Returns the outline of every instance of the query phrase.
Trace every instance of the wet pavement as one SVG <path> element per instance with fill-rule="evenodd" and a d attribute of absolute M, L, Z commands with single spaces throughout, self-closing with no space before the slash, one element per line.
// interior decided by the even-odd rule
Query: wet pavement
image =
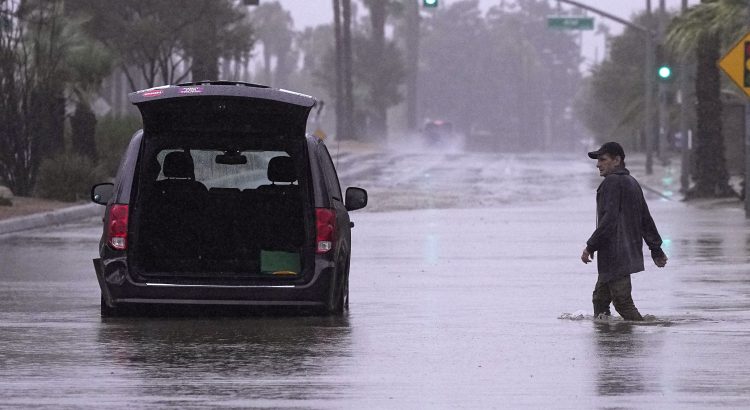
<path fill-rule="evenodd" d="M 654 317 L 645 323 L 592 320 L 590 300 L 596 267 L 580 263 L 580 253 L 594 225 L 594 190 L 599 180 L 592 163 L 571 157 L 552 160 L 543 156 L 433 153 L 421 160 L 397 154 L 341 159 L 342 180 L 372 190 L 370 211 L 352 213 L 354 223 L 349 313 L 342 318 L 284 315 L 233 317 L 156 317 L 99 319 L 99 289 L 91 266 L 101 229 L 96 219 L 0 237 L 0 407 L 266 408 L 741 408 L 750 406 L 750 231 L 740 206 L 695 207 L 649 195 L 648 201 L 671 260 L 664 270 L 647 263 L 646 271 L 633 275 L 634 299 L 641 312 Z M 411 168 L 409 175 L 394 171 Z M 384 172 L 382 160 L 392 165 Z"/>

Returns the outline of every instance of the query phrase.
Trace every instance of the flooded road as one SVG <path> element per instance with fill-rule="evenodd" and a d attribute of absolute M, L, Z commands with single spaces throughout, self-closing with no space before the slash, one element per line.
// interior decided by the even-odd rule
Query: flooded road
<path fill-rule="evenodd" d="M 345 185 L 361 185 L 372 192 L 369 211 L 354 213 L 349 312 L 344 318 L 297 316 L 99 318 L 99 289 L 91 266 L 101 228 L 96 220 L 26 232 L 0 240 L 0 407 L 97 408 L 103 407 L 214 408 L 698 408 L 742 408 L 750 405 L 750 230 L 740 207 L 697 207 L 649 196 L 648 201 L 670 258 L 667 268 L 658 270 L 648 260 L 646 271 L 633 275 L 634 299 L 641 312 L 655 317 L 644 324 L 593 321 L 590 299 L 596 277 L 594 266 L 580 263 L 581 251 L 594 226 L 594 191 L 599 180 L 592 162 L 579 158 L 453 153 L 419 156 L 342 156 L 339 166 Z M 409 175 L 393 171 L 411 168 Z"/>

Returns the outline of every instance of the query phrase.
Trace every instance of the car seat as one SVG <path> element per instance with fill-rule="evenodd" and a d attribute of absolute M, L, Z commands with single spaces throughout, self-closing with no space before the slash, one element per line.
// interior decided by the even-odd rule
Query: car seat
<path fill-rule="evenodd" d="M 195 180 L 195 175 L 193 159 L 189 152 L 174 151 L 165 156 L 162 169 L 165 179 L 155 181 L 145 209 L 146 216 L 144 229 L 148 244 L 146 251 L 151 254 L 149 259 L 159 265 L 158 261 L 169 266 L 161 266 L 162 269 L 188 270 L 194 266 L 194 261 L 200 258 L 203 252 L 202 247 L 203 239 L 206 229 L 206 224 L 204 212 L 208 201 L 208 191 L 205 185 Z"/>
<path fill-rule="evenodd" d="M 298 184 L 293 183 L 298 180 L 293 158 L 286 156 L 276 156 L 269 161 L 267 172 L 268 179 L 273 183 L 259 186 L 257 190 L 263 205 L 262 209 L 263 217 L 260 221 L 264 233 L 261 245 L 263 249 L 280 250 L 293 250 L 301 246 L 304 239 L 304 229 L 302 203 Z"/>

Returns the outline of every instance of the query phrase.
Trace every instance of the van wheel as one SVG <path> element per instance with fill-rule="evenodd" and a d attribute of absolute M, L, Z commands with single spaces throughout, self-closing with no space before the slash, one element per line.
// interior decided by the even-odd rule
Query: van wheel
<path fill-rule="evenodd" d="M 343 307 L 342 312 L 349 309 L 349 291 L 348 278 L 348 274 L 347 274 L 342 287 L 343 287 L 342 292 Z"/>
<path fill-rule="evenodd" d="M 101 308 L 100 313 L 101 317 L 105 318 L 108 317 L 116 317 L 120 316 L 122 312 L 117 308 L 115 308 L 108 306 L 103 296 L 103 294 L 100 299 Z"/>
<path fill-rule="evenodd" d="M 325 313 L 329 315 L 341 315 L 348 306 L 348 275 L 344 273 L 344 277 L 339 286 L 336 286 L 336 280 L 332 283 L 325 309 Z"/>

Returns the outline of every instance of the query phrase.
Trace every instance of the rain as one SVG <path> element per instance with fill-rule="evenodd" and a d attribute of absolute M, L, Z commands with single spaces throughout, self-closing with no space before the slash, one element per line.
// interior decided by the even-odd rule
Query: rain
<path fill-rule="evenodd" d="M 163 39 L 177 38 L 169 58 L 186 58 L 180 64 L 149 67 L 141 54 L 128 54 L 102 3 L 67 0 L 64 11 L 30 1 L 31 12 L 17 9 L 19 2 L 0 2 L 0 35 L 9 40 L 17 29 L 43 30 L 31 23 L 55 15 L 72 26 L 67 30 L 91 41 L 88 58 L 130 56 L 131 67 L 100 65 L 101 77 L 88 84 L 74 82 L 75 58 L 60 62 L 71 70 L 58 74 L 62 103 L 64 131 L 54 136 L 54 114 L 39 122 L 47 141 L 26 154 L 39 156 L 38 177 L 23 181 L 21 167 L 0 158 L 0 408 L 696 408 L 745 408 L 750 402 L 750 275 L 750 232 L 744 197 L 744 90 L 720 71 L 723 111 L 719 118 L 706 118 L 700 77 L 675 65 L 677 78 L 663 83 L 654 77 L 651 115 L 645 115 L 643 66 L 647 59 L 638 32 L 564 1 L 388 1 L 385 10 L 377 2 L 349 0 L 316 3 L 325 13 L 287 1 L 221 1 L 210 17 L 224 26 L 215 32 L 218 55 L 198 53 L 208 26 L 189 20 L 201 11 L 187 6 L 166 23 L 159 14 L 171 0 L 158 1 L 140 13 L 163 23 Z M 89 203 L 91 184 L 113 181 L 131 135 L 142 126 L 138 111 L 125 94 L 142 89 L 168 94 L 167 84 L 190 83 L 198 74 L 186 62 L 210 61 L 204 73 L 233 84 L 258 83 L 316 97 L 305 130 L 325 143 L 342 186 L 367 189 L 367 207 L 348 212 L 352 223 L 348 307 L 342 314 L 276 306 L 175 306 L 116 317 L 104 317 L 102 292 L 92 261 L 99 257 L 106 207 Z M 632 273 L 632 297 L 645 320 L 623 320 L 614 308 L 610 317 L 595 317 L 591 299 L 597 276 L 597 263 L 583 264 L 580 255 L 597 226 L 597 190 L 602 182 L 596 160 L 586 155 L 608 140 L 623 144 L 627 169 L 639 183 L 669 259 L 665 268 L 656 267 L 644 245 L 645 271 Z M 245 149 L 250 164 L 219 163 L 196 153 L 196 178 L 216 184 L 264 180 L 267 153 Z M 668 2 L 662 16 L 656 1 L 649 16 L 640 4 L 621 18 L 636 25 L 662 24 L 665 45 L 678 63 L 682 45 L 676 23 L 690 16 L 697 2 Z M 339 85 L 336 53 L 334 4 L 341 25 L 350 24 L 353 58 L 352 95 Z M 606 38 L 607 52 L 588 60 L 581 31 L 548 27 L 548 18 L 577 20 L 595 16 L 595 29 L 585 35 Z M 408 37 L 417 16 L 418 65 L 410 66 Z M 735 42 L 731 32 L 718 40 L 719 59 Z M 237 173 L 223 180 L 220 171 L 246 165 L 253 175 Z M 135 2 L 109 6 L 132 18 Z M 313 13 L 322 21 L 302 29 L 304 12 Z M 35 101 L 51 110 L 57 100 L 44 94 Z M 624 10 L 582 1 L 592 8 L 619 14 Z M 383 13 L 383 43 L 377 43 L 378 13 Z M 213 85 L 208 81 L 187 85 L 195 91 Z M 194 30 L 181 31 L 180 19 L 193 22 Z M 94 117 L 88 140 L 86 121 Z M 10 142 L 8 127 L 0 137 Z M 0 52 L 12 44 L 0 41 Z"/>

